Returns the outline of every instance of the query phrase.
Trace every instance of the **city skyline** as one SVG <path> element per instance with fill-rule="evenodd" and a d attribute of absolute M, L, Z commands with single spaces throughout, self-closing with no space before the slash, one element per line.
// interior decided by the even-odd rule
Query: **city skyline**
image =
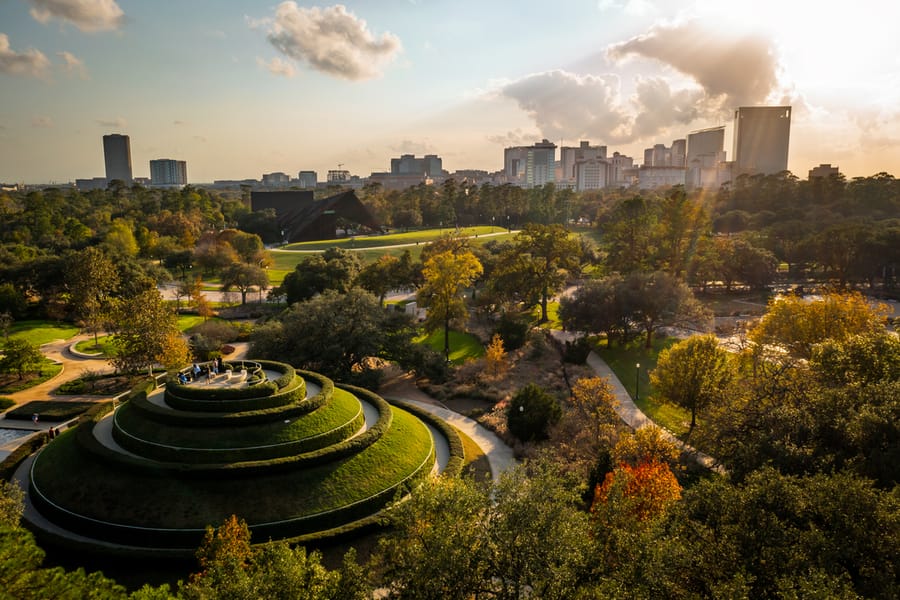
<path fill-rule="evenodd" d="M 13 0 L 0 6 L 0 181 L 35 183 L 65 182 L 104 175 L 103 134 L 130 135 L 134 177 L 149 177 L 149 160 L 175 155 L 191 164 L 191 182 L 260 177 L 263 173 L 344 168 L 359 176 L 389 170 L 392 156 L 439 154 L 446 169 L 502 170 L 505 147 L 534 144 L 545 138 L 558 145 L 575 146 L 582 140 L 640 159 L 645 148 L 683 138 L 692 131 L 726 124 L 728 161 L 731 154 L 731 117 L 738 106 L 793 105 L 789 169 L 800 178 L 819 163 L 837 164 L 848 177 L 900 171 L 900 138 L 898 60 L 900 44 L 889 30 L 900 8 L 864 0 L 850 9 L 837 3 L 715 2 L 710 1 L 578 0 L 550 12 L 544 3 L 524 1 L 511 8 L 483 3 L 411 0 L 335 4 L 238 2 L 140 3 L 133 0 Z"/>

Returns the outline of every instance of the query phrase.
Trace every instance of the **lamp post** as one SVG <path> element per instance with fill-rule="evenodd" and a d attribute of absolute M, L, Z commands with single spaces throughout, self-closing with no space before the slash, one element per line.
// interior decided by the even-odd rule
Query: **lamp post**
<path fill-rule="evenodd" d="M 510 214 L 506 216 L 508 233 L 511 233 Z"/>
<path fill-rule="evenodd" d="M 640 363 L 636 363 L 636 368 L 635 391 L 635 400 L 637 401 L 639 398 L 639 387 L 640 367 Z"/>
<path fill-rule="evenodd" d="M 492 214 L 491 219 L 491 233 L 493 233 L 494 224 L 495 220 L 495 218 Z"/>

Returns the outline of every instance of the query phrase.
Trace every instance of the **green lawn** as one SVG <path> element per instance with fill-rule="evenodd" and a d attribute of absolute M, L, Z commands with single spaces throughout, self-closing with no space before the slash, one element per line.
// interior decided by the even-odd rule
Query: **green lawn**
<path fill-rule="evenodd" d="M 379 235 L 360 236 L 330 240 L 321 240 L 289 244 L 283 248 L 290 250 L 323 251 L 332 247 L 337 247 L 347 249 L 361 249 L 382 247 L 391 245 L 404 244 L 426 243 L 449 233 L 455 232 L 455 228 L 444 227 L 440 228 L 428 229 Z M 505 230 L 501 227 L 479 226 L 460 228 L 460 235 L 470 236 L 483 235 L 490 233 L 499 233 Z"/>
<path fill-rule="evenodd" d="M 25 339 L 36 345 L 42 345 L 58 339 L 68 339 L 75 335 L 79 332 L 79 328 L 71 324 L 53 321 L 41 320 L 29 320 L 14 323 L 10 328 L 9 333 L 9 339 Z"/>
<path fill-rule="evenodd" d="M 16 374 L 4 374 L 0 375 L 0 393 L 11 393 L 21 391 L 35 386 L 49 380 L 59 374 L 62 370 L 63 366 L 44 358 L 40 374 L 26 374 L 24 378 L 20 380 Z"/>
<path fill-rule="evenodd" d="M 562 330 L 563 327 L 559 317 L 559 302 L 555 301 L 550 301 L 548 304 L 548 322 L 540 324 L 540 327 L 544 329 L 551 329 Z M 541 317 L 541 308 L 539 304 L 533 309 L 531 314 L 535 322 L 539 321 Z"/>
<path fill-rule="evenodd" d="M 690 421 L 690 412 L 673 405 L 661 403 L 653 399 L 653 391 L 649 378 L 649 372 L 655 368 L 660 351 L 679 342 L 674 338 L 655 336 L 652 349 L 645 349 L 644 344 L 644 337 L 642 336 L 623 347 L 616 343 L 609 349 L 604 341 L 595 351 L 607 363 L 629 392 L 635 399 L 635 387 L 639 387 L 639 395 L 635 400 L 636 405 L 650 418 L 658 424 L 679 436 L 686 435 Z M 638 373 L 637 364 L 641 365 Z"/>
<path fill-rule="evenodd" d="M 80 341 L 75 344 L 75 349 L 80 352 L 90 354 L 100 354 L 111 357 L 114 351 L 114 347 L 111 342 L 112 338 L 111 334 L 97 337 L 97 344 L 95 345 L 94 337 Z"/>
<path fill-rule="evenodd" d="M 454 364 L 461 364 L 469 360 L 478 358 L 484 355 L 485 351 L 483 346 L 476 336 L 467 333 L 451 330 L 449 334 L 450 350 L 450 361 Z M 439 353 L 443 353 L 444 347 L 444 336 L 443 329 L 430 334 L 419 336 L 413 340 L 417 343 L 425 343 Z"/>

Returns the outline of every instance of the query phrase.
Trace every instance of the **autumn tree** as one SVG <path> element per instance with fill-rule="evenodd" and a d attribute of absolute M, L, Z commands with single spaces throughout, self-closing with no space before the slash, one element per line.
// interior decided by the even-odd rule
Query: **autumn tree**
<path fill-rule="evenodd" d="M 134 372 L 145 368 L 152 372 L 153 364 L 158 363 L 169 366 L 176 366 L 173 361 L 183 359 L 186 364 L 189 352 L 177 326 L 176 314 L 163 301 L 158 291 L 154 289 L 120 301 L 115 310 L 116 317 L 113 321 L 114 332 L 112 342 L 116 349 L 115 355 L 110 361 L 117 370 L 124 372 Z"/>
<path fill-rule="evenodd" d="M 507 356 L 501 336 L 495 333 L 485 352 L 485 371 L 488 376 L 495 378 L 501 376 L 506 372 L 508 365 L 506 360 Z"/>
<path fill-rule="evenodd" d="M 7 373 L 13 373 L 17 374 L 19 380 L 24 379 L 25 374 L 30 373 L 38 372 L 43 364 L 44 358 L 39 349 L 36 345 L 25 339 L 21 338 L 14 338 L 6 341 L 3 347 L 3 355 L 0 359 L 0 371 Z"/>
<path fill-rule="evenodd" d="M 844 293 L 826 292 L 816 299 L 805 299 L 796 295 L 778 297 L 770 301 L 766 312 L 755 327 L 749 332 L 749 339 L 760 346 L 776 346 L 785 350 L 795 357 L 803 359 L 810 359 L 815 344 L 827 340 L 843 341 L 854 335 L 873 333 L 883 329 L 887 308 L 883 305 L 872 306 L 861 294 L 854 292 Z"/>
<path fill-rule="evenodd" d="M 730 365 L 728 352 L 720 347 L 716 335 L 709 334 L 700 336 L 693 336 L 661 351 L 658 358 L 657 366 L 650 374 L 651 385 L 663 400 L 691 411 L 690 435 L 696 425 L 697 414 L 711 403 L 721 398 L 734 375 L 734 370 Z"/>
<path fill-rule="evenodd" d="M 418 293 L 419 304 L 427 308 L 425 328 L 430 331 L 435 331 L 442 327 L 444 331 L 444 355 L 449 361 L 450 351 L 449 333 L 451 321 L 464 319 L 467 315 L 466 305 L 462 293 L 463 288 L 469 286 L 482 272 L 482 266 L 476 257 L 469 251 L 460 252 L 444 251 L 429 258 L 425 263 L 423 271 L 425 283 Z"/>
<path fill-rule="evenodd" d="M 633 519 L 639 523 L 661 517 L 672 503 L 681 498 L 681 487 L 668 465 L 662 462 L 649 460 L 640 462 L 634 466 L 624 463 L 607 475 L 603 483 L 599 485 L 596 491 L 592 512 L 603 520 Z"/>
<path fill-rule="evenodd" d="M 680 451 L 671 438 L 664 433 L 662 429 L 654 425 L 646 425 L 639 428 L 632 433 L 627 432 L 621 434 L 612 451 L 613 464 L 627 464 L 631 466 L 636 466 L 641 463 L 652 462 L 664 463 L 672 466 L 676 464 L 680 455 Z"/>

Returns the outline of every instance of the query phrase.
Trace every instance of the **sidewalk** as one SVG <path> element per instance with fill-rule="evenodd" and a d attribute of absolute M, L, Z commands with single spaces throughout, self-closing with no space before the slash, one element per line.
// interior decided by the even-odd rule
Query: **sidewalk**
<path fill-rule="evenodd" d="M 587 363 L 599 376 L 607 378 L 618 402 L 616 410 L 622 420 L 631 427 L 635 429 L 648 425 L 656 424 L 637 407 L 628 391 L 609 366 L 593 351 L 588 355 Z M 699 451 L 677 438 L 670 432 L 664 428 L 658 426 L 663 433 L 664 437 L 673 443 L 683 451 L 693 456 L 699 464 L 718 473 L 725 474 L 724 468 L 716 462 L 714 458 Z"/>

